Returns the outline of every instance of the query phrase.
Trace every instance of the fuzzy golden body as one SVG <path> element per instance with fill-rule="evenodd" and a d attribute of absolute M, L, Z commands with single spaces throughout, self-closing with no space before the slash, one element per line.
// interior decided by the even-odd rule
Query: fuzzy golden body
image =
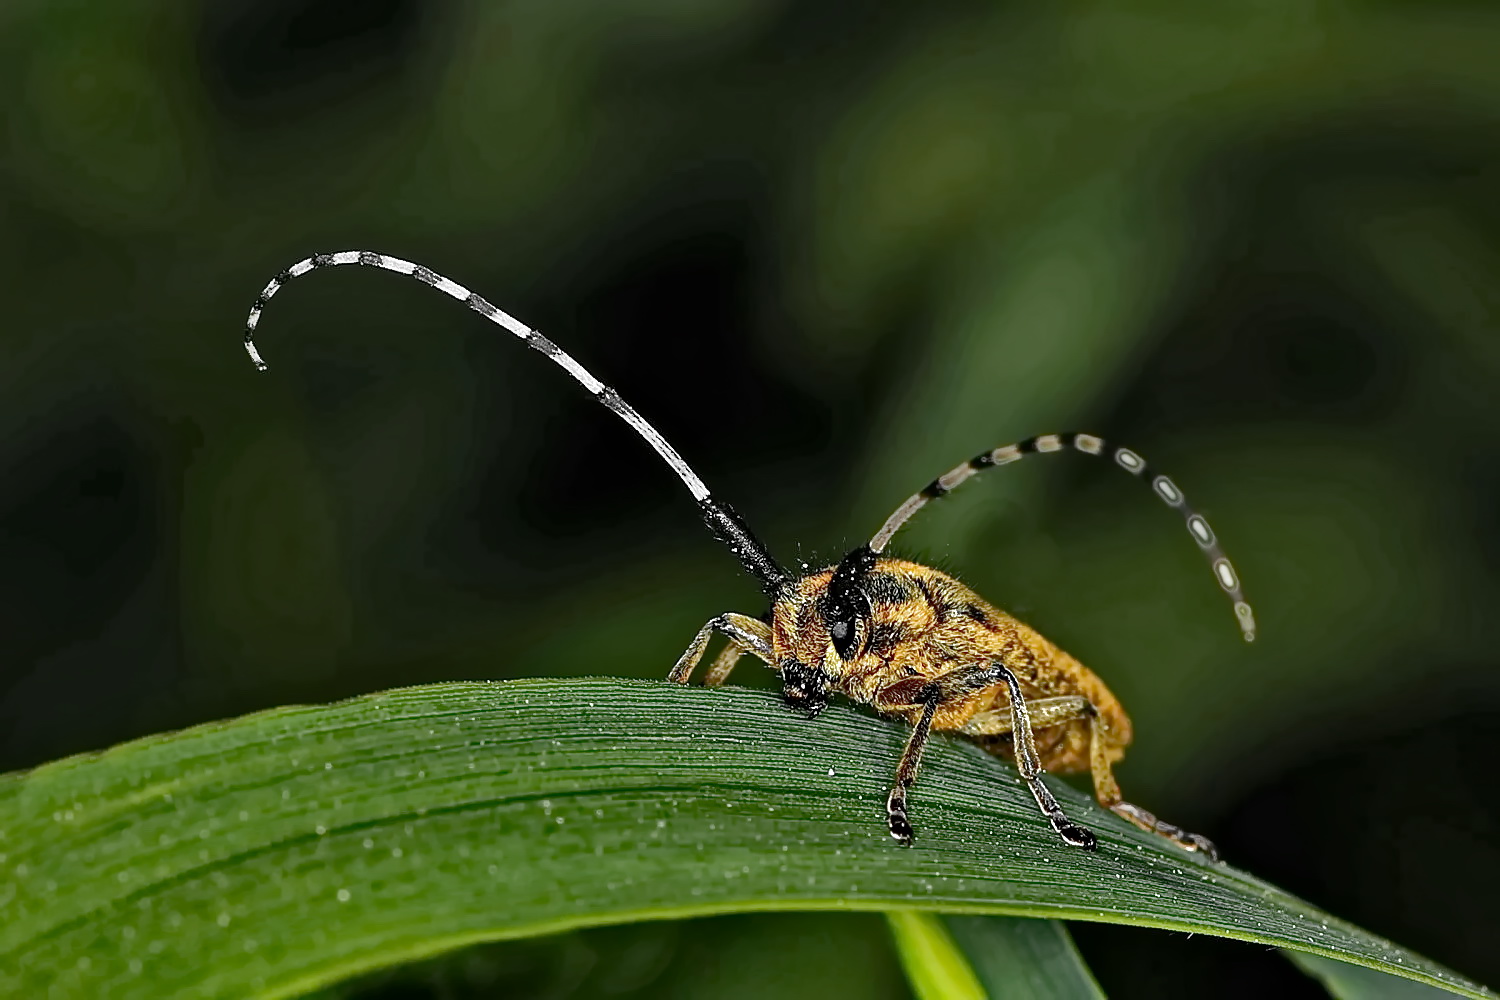
<path fill-rule="evenodd" d="M 1048 772 L 1072 773 L 1090 770 L 1090 724 L 1099 725 L 1110 763 L 1120 760 L 1132 737 L 1131 723 L 1119 702 L 1095 673 L 1030 627 L 989 604 L 955 578 L 922 564 L 893 558 L 879 558 L 870 573 L 865 591 L 871 595 L 871 615 L 864 652 L 848 662 L 839 662 L 818 608 L 835 571 L 832 567 L 803 578 L 772 609 L 770 635 L 773 658 L 817 665 L 832 678 L 830 690 L 915 724 L 923 708 L 913 697 L 927 684 L 963 666 L 999 661 L 1015 673 L 1026 701 L 1065 696 L 1083 696 L 1097 711 L 1096 722 L 1085 716 L 1034 729 L 1041 765 Z M 1007 684 L 998 682 L 938 706 L 931 723 L 932 730 L 958 732 L 1001 756 L 1014 757 L 1012 736 L 965 733 L 965 726 L 982 713 L 1008 714 L 1011 700 Z"/>
<path fill-rule="evenodd" d="M 1015 762 L 1021 778 L 1057 834 L 1070 845 L 1092 850 L 1098 842 L 1092 832 L 1071 822 L 1040 778 L 1044 771 L 1090 772 L 1099 804 L 1143 828 L 1216 858 L 1214 845 L 1124 800 L 1112 771 L 1132 738 L 1131 724 L 1119 702 L 1096 674 L 1030 627 L 989 604 L 955 578 L 923 564 L 879 555 L 866 545 L 849 553 L 837 566 L 783 581 L 764 620 L 737 614 L 724 614 L 704 625 L 668 676 L 686 684 L 714 631 L 731 639 L 707 672 L 707 685 L 723 684 L 742 655 L 749 652 L 780 672 L 786 703 L 814 717 L 838 694 L 913 725 L 886 807 L 890 833 L 906 845 L 915 838 L 907 812 L 907 791 L 915 781 L 923 750 L 933 730 L 951 732 Z"/>

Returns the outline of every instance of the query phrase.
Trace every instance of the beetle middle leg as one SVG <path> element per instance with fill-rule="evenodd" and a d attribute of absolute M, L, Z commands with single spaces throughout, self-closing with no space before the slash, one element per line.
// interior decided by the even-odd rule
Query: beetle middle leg
<path fill-rule="evenodd" d="M 892 837 L 902 844 L 908 846 L 913 842 L 914 834 L 907 812 L 907 791 L 915 780 L 922 753 L 930 735 L 931 724 L 939 702 L 935 697 L 929 697 L 924 703 L 922 712 L 909 738 L 898 765 L 896 780 L 888 796 L 887 805 L 888 828 Z"/>
<path fill-rule="evenodd" d="M 711 665 L 706 681 L 709 687 L 723 684 L 743 652 L 750 652 L 768 663 L 772 662 L 769 627 L 763 622 L 742 614 L 730 612 L 713 618 L 702 627 L 668 674 L 668 681 L 685 684 L 702 657 L 712 634 L 718 632 L 726 636 L 730 644 Z"/>
<path fill-rule="evenodd" d="M 1092 850 L 1098 844 L 1092 832 L 1071 822 L 1041 778 L 1042 768 L 1032 733 L 1035 726 L 1015 675 L 1001 663 L 973 665 L 946 673 L 910 691 L 910 682 L 900 682 L 880 693 L 876 702 L 889 707 L 900 703 L 922 705 L 923 709 L 902 756 L 895 784 L 888 798 L 887 808 L 889 828 L 892 836 L 903 844 L 910 844 L 914 836 L 907 813 L 906 792 L 914 781 L 937 708 L 943 704 L 960 700 L 995 684 L 1006 683 L 1011 696 L 1009 711 L 1011 730 L 1015 734 L 1016 762 L 1020 775 L 1055 832 L 1069 845 Z"/>
<path fill-rule="evenodd" d="M 1113 772 L 1109 752 L 1097 711 L 1088 700 L 1080 696 L 1065 696 L 1035 700 L 1029 704 L 1032 729 L 1041 729 L 1082 719 L 1088 719 L 1090 738 L 1090 766 L 1097 802 L 1143 830 L 1160 835 L 1189 850 L 1201 852 L 1212 861 L 1220 860 L 1215 845 L 1206 838 L 1161 820 L 1149 811 L 1124 800 Z M 998 736 L 1015 731 L 1010 712 L 1000 709 L 977 714 L 962 727 L 961 732 L 976 736 Z"/>

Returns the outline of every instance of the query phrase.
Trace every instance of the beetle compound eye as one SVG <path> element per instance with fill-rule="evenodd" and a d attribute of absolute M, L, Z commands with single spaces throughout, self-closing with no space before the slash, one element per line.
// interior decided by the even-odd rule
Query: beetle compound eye
<path fill-rule="evenodd" d="M 822 615 L 836 653 L 845 661 L 852 659 L 857 655 L 862 624 L 868 622 L 872 612 L 870 599 L 863 589 L 877 558 L 868 546 L 863 546 L 847 554 L 832 573 L 822 608 Z"/>
<path fill-rule="evenodd" d="M 841 588 L 838 592 L 830 593 L 823 604 L 821 611 L 834 650 L 841 659 L 847 661 L 854 659 L 862 652 L 863 638 L 868 631 L 867 623 L 872 612 L 868 599 L 858 590 Z"/>
<path fill-rule="evenodd" d="M 835 650 L 842 659 L 847 660 L 854 658 L 858 630 L 856 622 L 850 619 L 834 621 L 830 629 L 830 637 Z"/>

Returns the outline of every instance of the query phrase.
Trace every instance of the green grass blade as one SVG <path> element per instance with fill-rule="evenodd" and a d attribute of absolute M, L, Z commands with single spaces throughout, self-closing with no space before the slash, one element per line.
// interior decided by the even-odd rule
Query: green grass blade
<path fill-rule="evenodd" d="M 918 844 L 902 849 L 886 833 L 881 804 L 905 735 L 902 727 L 836 705 L 814 723 L 788 712 L 768 693 L 607 679 L 555 679 L 415 687 L 328 706 L 286 708 L 143 740 L 0 780 L 0 995 L 70 997 L 291 996 L 360 972 L 483 940 L 532 936 L 572 927 L 749 910 L 910 908 L 1109 921 L 1218 935 L 1340 958 L 1481 998 L 1482 988 L 1230 867 L 1213 865 L 1126 825 L 1059 782 L 1059 799 L 1100 836 L 1097 854 L 1060 846 L 1008 765 L 958 740 L 936 739 L 912 801 Z"/>
<path fill-rule="evenodd" d="M 1307 974 L 1320 981 L 1335 1000 L 1438 1000 L 1450 994 L 1435 987 L 1371 969 L 1300 952 L 1286 951 L 1287 956 Z"/>
<path fill-rule="evenodd" d="M 987 1000 L 987 994 L 964 954 L 949 933 L 940 916 L 927 911 L 913 910 L 896 910 L 886 913 L 900 960 L 917 1000 Z"/>
<path fill-rule="evenodd" d="M 1006 917 L 987 917 L 952 915 L 944 919 L 953 939 L 965 954 L 991 1000 L 1105 1000 L 1105 995 L 1087 967 L 1064 926 L 1056 921 Z"/>

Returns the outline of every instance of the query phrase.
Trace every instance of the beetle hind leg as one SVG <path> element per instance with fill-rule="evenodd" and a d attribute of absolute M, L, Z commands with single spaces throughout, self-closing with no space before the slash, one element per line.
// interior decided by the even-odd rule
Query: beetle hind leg
<path fill-rule="evenodd" d="M 1155 833 L 1173 841 L 1187 850 L 1200 852 L 1211 861 L 1216 862 L 1220 860 L 1216 846 L 1206 838 L 1161 820 L 1147 810 L 1122 800 L 1108 805 L 1111 810 L 1146 831 Z"/>
<path fill-rule="evenodd" d="M 1099 803 L 1143 830 L 1162 836 L 1188 850 L 1201 853 L 1211 861 L 1219 862 L 1219 854 L 1214 844 L 1206 838 L 1159 819 L 1151 812 L 1124 800 L 1112 770 L 1112 764 L 1097 713 L 1091 703 L 1086 711 L 1090 719 L 1090 747 L 1091 769 L 1096 798 Z"/>
<path fill-rule="evenodd" d="M 1100 804 L 1143 830 L 1162 836 L 1188 850 L 1201 853 L 1215 863 L 1220 859 L 1215 845 L 1206 838 L 1159 819 L 1149 811 L 1124 800 L 1113 772 L 1107 743 L 1094 706 L 1082 696 L 1063 696 L 1036 700 L 1028 704 L 1032 729 L 1039 729 L 1083 719 L 1089 721 L 1090 766 L 1096 798 Z M 1014 732 L 1014 725 L 1010 711 L 999 709 L 980 713 L 971 718 L 961 731 L 970 736 L 1000 736 Z"/>

